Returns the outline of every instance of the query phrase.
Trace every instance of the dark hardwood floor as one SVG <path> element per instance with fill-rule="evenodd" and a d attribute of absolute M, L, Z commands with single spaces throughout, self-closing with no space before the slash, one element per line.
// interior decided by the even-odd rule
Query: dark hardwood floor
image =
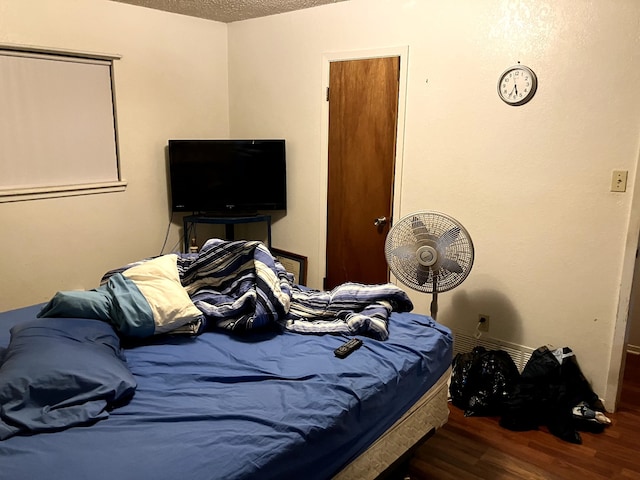
<path fill-rule="evenodd" d="M 512 479 L 533 479 L 556 480 L 574 479 L 587 480 L 640 479 L 640 356 L 628 354 L 620 404 L 617 412 L 607 414 L 613 423 L 600 434 L 581 432 L 583 444 L 577 445 L 560 440 L 543 428 L 535 431 L 515 432 L 499 427 L 498 418 L 486 417 L 464 417 L 462 411 L 450 405 L 451 412 L 448 423 L 416 451 L 409 464 L 409 475 L 411 480 Z"/>

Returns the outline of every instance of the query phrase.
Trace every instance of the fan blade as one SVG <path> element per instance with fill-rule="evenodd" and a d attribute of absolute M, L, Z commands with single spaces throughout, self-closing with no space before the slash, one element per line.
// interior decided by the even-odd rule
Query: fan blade
<path fill-rule="evenodd" d="M 422 236 L 428 236 L 429 232 L 424 223 L 417 217 L 413 217 L 411 223 L 411 227 L 416 240 L 420 241 Z"/>
<path fill-rule="evenodd" d="M 456 226 L 456 227 L 450 229 L 438 238 L 438 244 L 439 250 L 443 251 L 445 249 L 451 245 L 458 237 L 461 231 L 460 227 Z"/>
<path fill-rule="evenodd" d="M 443 258 L 441 262 L 441 267 L 451 272 L 459 274 L 463 272 L 463 270 L 461 266 L 455 261 L 447 258 Z"/>
<path fill-rule="evenodd" d="M 421 266 L 423 265 L 418 265 L 418 267 L 416 270 L 416 280 L 419 285 L 424 285 L 428 283 L 430 270 L 429 267 Z"/>
<path fill-rule="evenodd" d="M 416 244 L 412 243 L 411 244 L 407 244 L 399 246 L 393 249 L 391 253 L 395 256 L 401 259 L 414 259 L 417 251 Z"/>

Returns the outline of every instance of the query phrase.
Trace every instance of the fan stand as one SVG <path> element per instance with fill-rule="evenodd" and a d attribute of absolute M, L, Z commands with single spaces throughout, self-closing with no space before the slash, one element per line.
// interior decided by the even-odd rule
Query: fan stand
<path fill-rule="evenodd" d="M 432 300 L 430 306 L 431 317 L 436 321 L 438 310 L 437 297 L 438 293 L 437 292 L 437 287 L 436 276 L 434 273 L 433 280 L 433 289 Z"/>
<path fill-rule="evenodd" d="M 417 249 L 416 256 L 417 260 L 421 265 L 430 269 L 432 273 L 433 293 L 432 300 L 430 305 L 431 317 L 435 320 L 437 316 L 438 307 L 437 302 L 437 272 L 431 269 L 438 260 L 438 252 L 432 245 L 424 245 Z"/>

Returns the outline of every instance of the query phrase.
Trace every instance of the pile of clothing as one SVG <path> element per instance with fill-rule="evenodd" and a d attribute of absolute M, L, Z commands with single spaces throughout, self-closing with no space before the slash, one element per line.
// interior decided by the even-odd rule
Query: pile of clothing
<path fill-rule="evenodd" d="M 453 362 L 453 369 L 450 391 L 452 403 L 465 411 L 465 416 L 499 416 L 501 426 L 510 430 L 518 431 L 533 430 L 545 425 L 551 433 L 565 441 L 578 444 L 582 443 L 580 432 L 600 433 L 612 422 L 606 415 L 604 406 L 581 371 L 574 353 L 569 347 L 552 350 L 545 346 L 535 349 L 521 374 L 507 352 L 500 350 L 488 350 L 478 346 L 471 352 L 457 354 Z"/>

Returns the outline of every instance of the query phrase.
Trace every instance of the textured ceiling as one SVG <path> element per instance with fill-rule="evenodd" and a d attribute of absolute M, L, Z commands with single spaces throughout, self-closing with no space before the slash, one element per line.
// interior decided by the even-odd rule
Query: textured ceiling
<path fill-rule="evenodd" d="M 124 3 L 212 20 L 228 23 L 241 20 L 266 16 L 290 11 L 299 10 L 326 4 L 334 3 L 346 0 L 111 0 Z"/>

